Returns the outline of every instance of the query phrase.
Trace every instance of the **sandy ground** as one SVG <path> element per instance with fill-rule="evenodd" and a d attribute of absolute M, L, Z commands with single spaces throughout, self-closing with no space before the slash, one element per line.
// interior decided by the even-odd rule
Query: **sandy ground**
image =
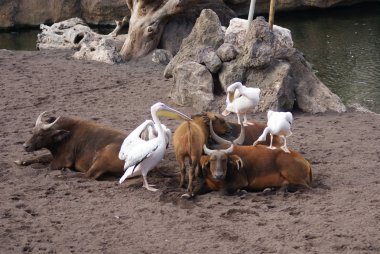
<path fill-rule="evenodd" d="M 235 196 L 224 196 L 216 192 L 204 195 L 189 201 L 179 198 L 185 190 L 179 188 L 179 175 L 171 145 L 164 159 L 149 175 L 150 182 L 156 184 L 160 190 L 154 193 L 141 188 L 142 181 L 140 177 L 128 180 L 120 186 L 115 178 L 111 177 L 98 181 L 82 179 L 70 170 L 52 171 L 40 164 L 24 167 L 15 166 L 13 160 L 34 156 L 23 151 L 22 144 L 29 136 L 37 116 L 43 111 L 52 110 L 58 115 L 70 115 L 95 120 L 100 123 L 130 131 L 149 117 L 149 107 L 159 100 L 187 114 L 198 113 L 193 109 L 174 105 L 168 97 L 173 81 L 162 78 L 164 66 L 152 63 L 148 58 L 122 65 L 111 65 L 69 59 L 73 52 L 15 52 L 0 50 L 0 141 L 0 253 L 19 253 L 23 252 L 44 253 L 264 253 L 380 253 L 380 115 L 352 112 L 341 114 L 295 114 L 292 137 L 288 141 L 289 147 L 302 153 L 312 164 L 314 181 L 312 190 L 300 191 L 286 195 L 250 193 L 243 198 Z M 165 124 L 173 130 L 180 122 L 164 119 Z M 265 114 L 252 115 L 251 118 L 265 121 Z"/>

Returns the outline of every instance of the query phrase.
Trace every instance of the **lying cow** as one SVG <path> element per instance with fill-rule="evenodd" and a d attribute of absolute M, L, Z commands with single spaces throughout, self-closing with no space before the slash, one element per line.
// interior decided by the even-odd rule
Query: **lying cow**
<path fill-rule="evenodd" d="M 312 180 L 312 173 L 310 164 L 298 153 L 294 151 L 287 153 L 280 149 L 273 150 L 267 149 L 267 147 L 262 145 L 252 146 L 235 146 L 231 145 L 228 149 L 218 150 L 212 150 L 204 146 L 204 150 L 207 155 L 201 157 L 201 165 L 205 178 L 203 182 L 195 188 L 194 193 L 196 195 L 203 194 L 212 191 L 217 191 L 221 190 L 227 193 L 232 194 L 239 190 L 254 191 L 258 191 L 273 187 L 285 189 L 290 185 L 295 186 L 303 186 L 309 188 Z"/>
<path fill-rule="evenodd" d="M 123 173 L 123 168 L 124 162 L 118 159 L 118 154 L 122 143 L 127 135 L 127 133 L 107 127 L 99 125 L 93 122 L 70 117 L 66 117 L 50 118 L 46 123 L 41 120 L 45 112 L 42 112 L 39 116 L 33 129 L 31 138 L 23 144 L 24 148 L 27 152 L 31 152 L 46 148 L 51 152 L 51 155 L 45 155 L 29 160 L 15 162 L 20 165 L 29 165 L 33 163 L 44 161 L 50 161 L 50 168 L 55 169 L 70 168 L 85 173 L 85 177 L 96 179 L 105 173 L 119 174 Z"/>

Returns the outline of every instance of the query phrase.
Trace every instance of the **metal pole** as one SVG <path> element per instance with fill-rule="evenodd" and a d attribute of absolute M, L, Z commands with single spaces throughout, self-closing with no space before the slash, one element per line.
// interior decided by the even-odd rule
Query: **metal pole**
<path fill-rule="evenodd" d="M 254 14 L 255 4 L 256 0 L 251 0 L 250 5 L 248 20 L 248 23 L 247 32 L 249 28 L 253 19 Z"/>
<path fill-rule="evenodd" d="M 269 21 L 270 29 L 273 30 L 274 16 L 275 12 L 275 8 L 276 0 L 271 0 L 270 4 L 269 17 Z"/>

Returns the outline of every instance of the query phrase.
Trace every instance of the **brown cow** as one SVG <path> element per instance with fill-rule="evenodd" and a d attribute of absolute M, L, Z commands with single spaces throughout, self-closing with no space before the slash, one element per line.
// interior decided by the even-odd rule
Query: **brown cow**
<path fill-rule="evenodd" d="M 111 173 L 120 175 L 123 171 L 124 162 L 118 159 L 118 154 L 121 146 L 128 133 L 99 125 L 93 122 L 71 117 L 66 117 L 50 118 L 46 124 L 41 120 L 45 112 L 42 112 L 39 116 L 33 129 L 31 138 L 23 144 L 24 148 L 27 152 L 32 152 L 45 148 L 52 152 L 50 156 L 45 155 L 34 159 L 23 161 L 15 161 L 20 165 L 29 165 L 36 162 L 42 161 L 51 160 L 50 167 L 52 169 L 70 168 L 85 173 L 85 177 L 96 179 L 105 173 Z"/>
<path fill-rule="evenodd" d="M 261 145 L 255 146 L 231 146 L 227 149 L 221 150 L 211 150 L 206 147 L 204 149 L 207 155 L 201 157 L 201 165 L 205 178 L 203 182 L 195 188 L 194 194 L 202 194 L 212 191 L 221 190 L 230 194 L 239 190 L 254 191 L 262 190 L 272 187 L 277 187 L 285 189 L 290 185 L 297 186 L 303 186 L 309 188 L 312 180 L 312 173 L 310 164 L 298 153 L 294 151 L 287 153 L 280 149 L 271 150 L 266 147 Z"/>

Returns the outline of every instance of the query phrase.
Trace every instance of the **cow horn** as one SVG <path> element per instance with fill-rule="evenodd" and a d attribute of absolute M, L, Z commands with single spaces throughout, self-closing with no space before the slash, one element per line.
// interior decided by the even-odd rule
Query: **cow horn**
<path fill-rule="evenodd" d="M 241 131 L 238 137 L 239 138 L 236 138 L 233 142 L 233 144 L 240 145 L 242 145 L 244 143 L 245 137 L 245 129 L 243 123 L 242 124 L 241 119 L 239 123 L 241 127 Z"/>
<path fill-rule="evenodd" d="M 35 123 L 36 128 L 38 125 L 41 129 L 46 130 L 50 128 L 58 121 L 60 117 L 59 117 L 53 122 L 49 124 L 46 124 L 42 122 L 42 119 L 43 115 L 47 112 L 45 111 L 41 113 L 38 117 L 36 121 L 36 125 Z"/>
<path fill-rule="evenodd" d="M 38 117 L 36 121 L 35 126 L 38 126 L 43 124 L 42 119 L 43 115 L 47 112 L 45 111 L 41 113 Z"/>
<path fill-rule="evenodd" d="M 212 137 L 217 143 L 222 144 L 231 144 L 231 141 L 229 141 L 225 139 L 222 138 L 215 133 L 213 129 L 212 120 L 210 120 L 210 133 Z"/>
<path fill-rule="evenodd" d="M 230 147 L 224 150 L 222 150 L 220 151 L 226 154 L 229 154 L 233 152 L 233 148 L 234 148 L 233 144 L 231 144 Z"/>
<path fill-rule="evenodd" d="M 203 147 L 205 154 L 209 155 L 214 152 L 214 150 L 208 149 L 206 145 L 204 143 Z"/>

